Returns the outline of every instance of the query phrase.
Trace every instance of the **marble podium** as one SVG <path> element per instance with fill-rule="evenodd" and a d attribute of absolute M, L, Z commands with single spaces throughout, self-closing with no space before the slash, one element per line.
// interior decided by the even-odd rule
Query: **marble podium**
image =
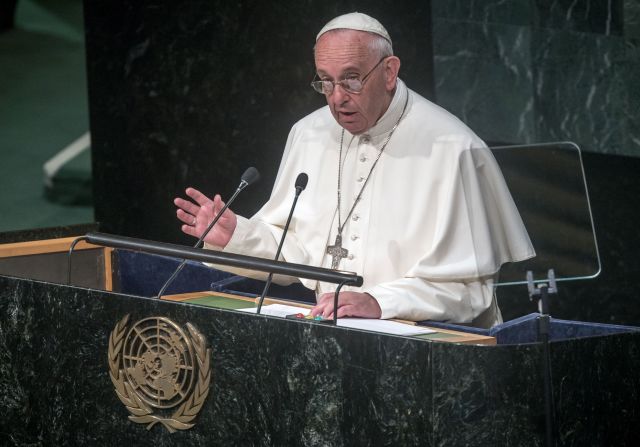
<path fill-rule="evenodd" d="M 123 443 L 148 445 L 545 445 L 540 344 L 526 341 L 494 345 L 448 343 L 414 337 L 401 337 L 248 314 L 232 310 L 148 298 L 127 292 L 134 287 L 134 280 L 118 271 L 134 265 L 118 261 L 117 250 L 106 255 L 112 257 L 113 291 L 0 275 L 0 424 L 0 442 L 4 445 L 114 445 Z M 552 342 L 552 361 L 558 445 L 631 445 L 635 439 L 635 427 L 640 418 L 639 399 L 640 335 L 635 328 L 609 327 L 604 336 L 595 333 Z M 130 414 L 116 393 L 110 374 L 109 343 L 115 328 L 129 314 L 131 322 L 149 318 L 167 318 L 183 328 L 188 322 L 204 336 L 210 353 L 208 369 L 210 389 L 190 429 L 170 431 L 160 423 L 151 427 L 129 420 Z M 138 267 L 148 279 L 160 261 L 139 254 Z M 229 276 L 213 277 L 215 283 L 229 283 Z M 150 285 L 136 286 L 141 295 Z M 94 262 L 98 269 L 104 268 L 104 262 Z M 164 259 L 173 266 L 178 260 Z"/>

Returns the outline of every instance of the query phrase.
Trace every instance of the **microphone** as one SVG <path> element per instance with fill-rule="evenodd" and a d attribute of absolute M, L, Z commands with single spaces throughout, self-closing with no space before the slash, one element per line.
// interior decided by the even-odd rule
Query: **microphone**
<path fill-rule="evenodd" d="M 248 186 L 260 180 L 261 177 L 259 171 L 254 167 L 249 167 L 243 174 L 241 177 L 241 183 L 239 188 L 243 189 Z"/>
<path fill-rule="evenodd" d="M 296 197 L 305 189 L 308 183 L 308 175 L 305 173 L 300 173 L 296 179 L 295 185 L 296 193 Z"/>
<path fill-rule="evenodd" d="M 260 179 L 260 172 L 254 167 L 249 167 L 243 174 L 241 177 L 241 181 L 235 192 L 218 213 L 207 227 L 193 247 L 196 248 L 201 248 L 202 245 L 205 238 L 227 209 L 234 201 L 238 194 L 248 186 L 256 182 Z M 169 278 L 164 284 L 157 295 L 157 299 L 160 299 L 168 287 L 175 279 L 186 264 L 187 259 L 184 259 Z"/>
<path fill-rule="evenodd" d="M 278 261 L 292 217 L 294 211 L 300 194 L 306 188 L 308 181 L 308 175 L 305 173 L 300 173 L 297 177 L 295 183 L 295 195 L 289 215 L 285 225 L 284 229 L 275 257 L 275 261 Z M 259 299 L 258 305 L 256 313 L 260 314 L 264 299 L 272 281 L 273 275 L 272 271 L 268 276 L 265 286 Z"/>

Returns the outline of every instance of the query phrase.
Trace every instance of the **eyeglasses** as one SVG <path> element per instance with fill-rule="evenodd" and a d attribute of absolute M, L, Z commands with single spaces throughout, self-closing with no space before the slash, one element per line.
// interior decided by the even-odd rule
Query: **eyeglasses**
<path fill-rule="evenodd" d="M 323 80 L 315 80 L 311 82 L 312 88 L 319 93 L 329 96 L 333 93 L 336 85 L 340 85 L 344 90 L 350 93 L 357 94 L 363 90 L 365 83 L 374 70 L 387 58 L 384 57 L 361 79 L 357 77 L 343 79 L 339 81 Z M 317 77 L 317 73 L 314 78 Z"/>

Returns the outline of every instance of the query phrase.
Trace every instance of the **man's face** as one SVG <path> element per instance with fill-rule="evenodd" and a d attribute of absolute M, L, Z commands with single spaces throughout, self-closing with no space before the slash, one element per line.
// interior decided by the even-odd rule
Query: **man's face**
<path fill-rule="evenodd" d="M 390 103 L 395 85 L 395 76 L 390 80 L 387 59 L 372 71 L 367 79 L 363 89 L 360 93 L 350 93 L 346 91 L 339 85 L 335 85 L 331 95 L 325 95 L 332 114 L 338 123 L 352 134 L 360 134 L 371 128 L 385 112 Z M 380 60 L 377 54 L 373 54 L 369 49 L 368 44 L 373 37 L 364 32 L 348 30 L 349 31 L 329 32 L 322 35 L 315 45 L 315 63 L 318 76 L 321 80 L 328 80 L 336 82 L 351 77 L 358 77 L 362 80 Z"/>

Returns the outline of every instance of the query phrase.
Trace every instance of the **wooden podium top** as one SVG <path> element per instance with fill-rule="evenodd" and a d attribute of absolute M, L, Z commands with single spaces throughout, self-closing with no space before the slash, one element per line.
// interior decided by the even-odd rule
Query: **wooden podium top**
<path fill-rule="evenodd" d="M 258 297 L 253 298 L 220 292 L 202 291 L 173 295 L 169 295 L 162 298 L 164 300 L 175 301 L 225 309 L 239 309 L 257 306 Z M 495 345 L 496 341 L 495 337 L 486 336 L 444 329 L 438 328 L 426 327 L 436 332 L 430 334 L 420 335 L 415 337 L 427 340 L 453 343 L 472 344 Z M 312 306 L 307 303 L 298 302 L 269 298 L 265 298 L 263 305 L 274 304 L 281 304 L 294 305 L 300 307 L 311 308 Z M 392 320 L 410 325 L 415 325 L 415 322 L 400 320 Z"/>

